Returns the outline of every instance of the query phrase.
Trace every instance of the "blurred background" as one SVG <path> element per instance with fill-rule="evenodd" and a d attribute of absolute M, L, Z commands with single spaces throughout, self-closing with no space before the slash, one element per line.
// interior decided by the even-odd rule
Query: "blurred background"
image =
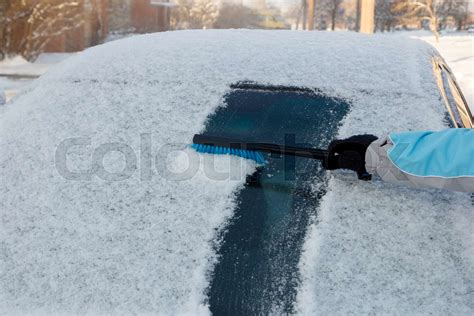
<path fill-rule="evenodd" d="M 0 99 L 10 99 L 26 83 L 44 73 L 50 65 L 59 62 L 74 53 L 102 43 L 138 34 L 186 29 L 226 29 L 233 28 L 338 31 L 373 33 L 422 35 L 432 42 L 439 42 L 440 35 L 467 35 L 474 30 L 474 0 L 0 0 Z M 472 57 L 472 40 L 462 47 Z M 446 41 L 446 50 L 453 45 L 452 41 Z M 468 60 L 468 67 L 473 68 L 472 60 Z M 456 59 L 467 57 L 457 54 Z"/>

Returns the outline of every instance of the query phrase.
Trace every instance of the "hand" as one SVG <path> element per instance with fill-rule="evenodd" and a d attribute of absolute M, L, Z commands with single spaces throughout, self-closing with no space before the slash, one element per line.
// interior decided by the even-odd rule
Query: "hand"
<path fill-rule="evenodd" d="M 377 136 L 366 134 L 364 135 L 357 135 L 341 140 L 335 140 L 330 143 L 328 150 L 328 156 L 323 162 L 323 167 L 328 170 L 343 169 L 347 169 L 355 171 L 357 174 L 359 179 L 364 180 L 371 180 L 371 176 L 367 171 L 365 167 L 365 155 L 368 147 L 373 141 L 377 140 Z"/>

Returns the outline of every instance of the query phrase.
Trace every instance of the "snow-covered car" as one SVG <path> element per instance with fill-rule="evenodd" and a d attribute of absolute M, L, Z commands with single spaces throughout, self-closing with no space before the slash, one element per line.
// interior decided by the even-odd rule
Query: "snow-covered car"
<path fill-rule="evenodd" d="M 3 106 L 6 102 L 6 97 L 4 91 L 0 91 L 0 106 Z"/>
<path fill-rule="evenodd" d="M 61 314 L 188 314 L 245 315 L 294 313 L 308 315 L 360 314 L 404 314 L 465 315 L 473 313 L 472 201 L 469 194 L 435 190 L 418 190 L 377 181 L 360 181 L 350 172 L 325 173 L 317 161 L 268 156 L 265 167 L 243 158 L 224 155 L 198 154 L 189 146 L 195 133 L 206 132 L 255 140 L 304 143 L 323 148 L 332 140 L 366 132 L 379 136 L 395 131 L 472 127 L 472 116 L 448 67 L 434 49 L 421 41 L 392 36 L 316 32 L 220 30 L 170 32 L 138 36 L 97 46 L 67 60 L 46 74 L 0 111 L 0 298 L 0 313 Z"/>

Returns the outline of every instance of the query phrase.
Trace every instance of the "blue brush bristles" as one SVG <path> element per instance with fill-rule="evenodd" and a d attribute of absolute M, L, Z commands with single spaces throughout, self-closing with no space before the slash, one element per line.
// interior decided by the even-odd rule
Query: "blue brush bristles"
<path fill-rule="evenodd" d="M 266 162 L 264 156 L 261 152 L 248 150 L 230 148 L 219 146 L 215 146 L 200 144 L 193 144 L 190 146 L 198 152 L 213 154 L 230 155 L 239 156 L 247 159 L 251 159 L 255 161 L 259 164 L 265 164 Z"/>

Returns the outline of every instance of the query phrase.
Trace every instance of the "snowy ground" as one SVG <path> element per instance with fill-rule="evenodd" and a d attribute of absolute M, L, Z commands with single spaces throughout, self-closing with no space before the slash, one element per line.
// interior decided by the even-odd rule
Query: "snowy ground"
<path fill-rule="evenodd" d="M 71 56 L 71 53 L 42 53 L 34 63 L 31 63 L 19 56 L 14 57 L 0 62 L 0 100 L 3 100 L 2 96 L 8 101 L 14 96 L 27 86 L 36 78 L 44 74 L 51 66 L 60 62 Z"/>
<path fill-rule="evenodd" d="M 474 34 L 464 33 L 457 34 L 455 33 L 448 33 L 440 38 L 440 42 L 436 44 L 435 37 L 426 35 L 418 37 L 432 45 L 439 51 L 453 71 L 472 111 L 474 111 Z"/>

